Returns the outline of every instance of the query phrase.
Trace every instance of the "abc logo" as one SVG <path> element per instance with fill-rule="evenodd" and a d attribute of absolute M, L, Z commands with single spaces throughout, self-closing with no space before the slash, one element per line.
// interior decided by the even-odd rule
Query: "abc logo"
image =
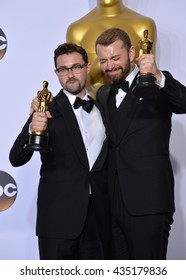
<path fill-rule="evenodd" d="M 5 35 L 1 28 L 0 29 L 0 60 L 2 59 L 6 52 L 7 48 L 7 40 Z"/>
<path fill-rule="evenodd" d="M 7 173 L 3 171 L 0 171 L 0 211 L 3 211 L 10 207 L 14 202 L 16 198 L 17 194 L 17 186 L 15 180 Z"/>

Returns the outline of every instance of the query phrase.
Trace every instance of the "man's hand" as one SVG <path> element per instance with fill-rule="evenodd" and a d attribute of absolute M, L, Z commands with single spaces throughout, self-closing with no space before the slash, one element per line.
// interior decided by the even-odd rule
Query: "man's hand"
<path fill-rule="evenodd" d="M 38 112 L 39 102 L 37 97 L 35 97 L 32 101 L 30 109 L 30 114 L 31 116 L 34 112 Z M 50 118 L 51 118 L 51 115 L 49 111 L 47 111 L 45 112 L 47 117 Z M 53 97 L 52 98 L 51 96 L 50 101 L 52 101 Z"/>
<path fill-rule="evenodd" d="M 156 79 L 156 83 L 159 84 L 161 83 L 162 76 L 161 72 L 158 68 L 156 64 L 154 55 L 152 54 L 142 54 L 141 56 L 137 58 L 137 62 L 140 69 L 140 73 L 150 73 L 154 74 L 154 75 Z"/>
<path fill-rule="evenodd" d="M 39 103 L 38 99 L 36 96 L 32 101 L 30 109 L 30 115 L 34 114 L 33 113 L 38 111 Z"/>
<path fill-rule="evenodd" d="M 48 116 L 46 112 L 34 112 L 32 117 L 32 121 L 30 127 L 30 132 L 41 131 L 45 131 L 47 127 L 48 120 Z"/>

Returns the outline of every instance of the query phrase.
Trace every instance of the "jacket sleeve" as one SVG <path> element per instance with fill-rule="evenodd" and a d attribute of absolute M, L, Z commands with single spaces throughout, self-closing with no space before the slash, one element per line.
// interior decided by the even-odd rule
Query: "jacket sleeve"
<path fill-rule="evenodd" d="M 15 141 L 10 151 L 9 156 L 10 164 L 11 162 L 12 166 L 17 167 L 26 164 L 31 158 L 33 154 L 33 151 L 29 151 L 24 149 L 24 145 L 28 143 L 29 139 L 29 126 L 31 122 L 31 117 L 29 117 L 22 130 Z"/>
<path fill-rule="evenodd" d="M 173 112 L 177 114 L 181 114 L 186 113 L 186 87 L 178 81 L 175 79 L 173 77 L 169 72 L 165 71 L 163 71 L 163 75 L 164 74 L 166 79 L 165 81 L 165 85 L 161 90 L 162 93 L 166 94 L 167 97 L 171 105 L 172 111 Z"/>

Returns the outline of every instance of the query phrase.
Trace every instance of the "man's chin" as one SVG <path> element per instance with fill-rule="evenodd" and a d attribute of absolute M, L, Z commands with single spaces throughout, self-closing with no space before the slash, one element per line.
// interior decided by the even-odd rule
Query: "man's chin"
<path fill-rule="evenodd" d="M 113 83 L 119 83 L 124 79 L 121 77 L 110 77 L 110 81 Z"/>
<path fill-rule="evenodd" d="M 79 89 L 75 90 L 68 90 L 72 95 L 76 95 L 80 93 L 82 91 Z"/>
<path fill-rule="evenodd" d="M 108 77 L 110 81 L 114 83 L 118 83 L 122 81 L 123 80 L 123 76 L 119 75 L 109 75 Z"/>
<path fill-rule="evenodd" d="M 69 83 L 67 87 L 67 90 L 73 94 L 76 95 L 77 94 L 82 90 L 79 84 L 77 86 L 77 83 L 71 84 Z"/>

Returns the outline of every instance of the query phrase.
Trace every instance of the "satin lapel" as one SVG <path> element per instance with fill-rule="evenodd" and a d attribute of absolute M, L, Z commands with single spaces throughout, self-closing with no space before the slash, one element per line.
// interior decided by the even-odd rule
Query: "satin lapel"
<path fill-rule="evenodd" d="M 55 117 L 58 115 L 63 115 L 64 121 L 65 121 L 68 134 L 71 139 L 72 144 L 79 157 L 81 162 L 87 167 L 89 166 L 88 160 L 83 140 L 78 124 L 77 120 L 70 103 L 67 97 L 63 92 L 64 91 L 60 91 L 60 92 L 56 97 L 53 104 L 56 110 L 53 110 L 53 112 L 52 116 Z"/>
<path fill-rule="evenodd" d="M 105 124 L 109 133 L 110 140 L 114 142 L 116 141 L 116 136 L 111 123 L 110 118 L 110 114 L 108 108 L 108 103 L 110 88 L 109 84 L 108 86 L 104 86 L 102 91 L 102 87 L 100 90 L 100 95 L 101 105 L 103 109 L 104 112 Z"/>
<path fill-rule="evenodd" d="M 118 110 L 121 110 L 121 117 L 119 123 L 119 130 L 117 142 L 119 143 L 122 139 L 128 128 L 131 122 L 132 121 L 138 105 L 139 103 L 139 99 L 134 96 L 131 89 L 132 89 L 133 85 L 133 83 L 127 94 L 122 102 L 119 107 Z"/>
<path fill-rule="evenodd" d="M 106 132 L 107 137 L 109 133 L 107 128 L 105 115 L 103 109 L 103 107 L 99 104 L 101 103 L 98 103 L 95 99 L 95 105 L 99 110 L 104 124 Z"/>

